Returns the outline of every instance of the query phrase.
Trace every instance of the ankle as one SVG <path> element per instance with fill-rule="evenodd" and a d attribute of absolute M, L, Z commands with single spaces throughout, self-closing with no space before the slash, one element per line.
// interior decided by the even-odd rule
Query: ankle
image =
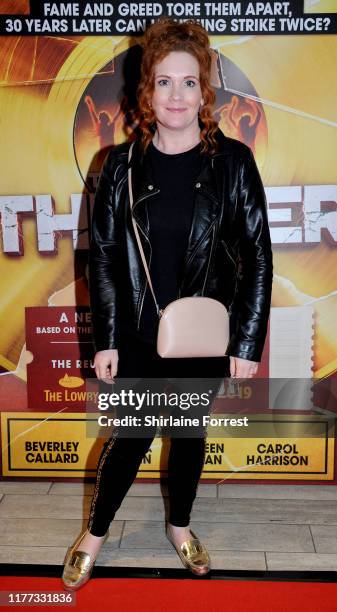
<path fill-rule="evenodd" d="M 106 536 L 96 536 L 87 531 L 85 535 L 77 547 L 77 550 L 85 552 L 92 554 L 98 553 L 102 546 Z"/>
<path fill-rule="evenodd" d="M 102 536 L 97 536 L 93 534 L 89 531 L 87 531 L 85 537 L 85 538 L 89 538 L 93 541 L 98 543 L 103 542 L 103 541 L 106 536 L 106 534 L 105 534 Z"/>
<path fill-rule="evenodd" d="M 168 522 L 167 525 L 167 529 L 168 529 L 172 532 L 176 532 L 176 533 L 188 531 L 190 530 L 190 526 L 189 525 L 185 526 L 180 526 L 174 525 Z"/>

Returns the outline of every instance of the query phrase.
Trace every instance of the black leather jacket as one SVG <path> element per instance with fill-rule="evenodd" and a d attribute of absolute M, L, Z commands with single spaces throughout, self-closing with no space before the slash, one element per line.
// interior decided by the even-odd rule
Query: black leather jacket
<path fill-rule="evenodd" d="M 195 205 L 185 262 L 183 278 L 178 297 L 207 295 L 221 301 L 229 311 L 231 332 L 226 354 L 260 362 L 265 340 L 270 309 L 273 269 L 271 245 L 264 188 L 251 149 L 240 141 L 227 137 L 217 129 L 218 153 L 203 155 L 201 171 L 195 182 Z M 147 281 L 139 253 L 130 216 L 127 173 L 129 143 L 123 143 L 112 149 L 105 160 L 95 195 L 89 258 L 90 299 L 93 318 L 93 337 L 96 351 L 118 347 L 122 326 L 127 325 L 129 329 L 138 330 Z M 149 198 L 160 191 L 147 162 L 147 155 L 142 155 L 137 140 L 132 153 L 133 214 L 137 223 L 147 261 L 151 259 L 147 205 Z"/>

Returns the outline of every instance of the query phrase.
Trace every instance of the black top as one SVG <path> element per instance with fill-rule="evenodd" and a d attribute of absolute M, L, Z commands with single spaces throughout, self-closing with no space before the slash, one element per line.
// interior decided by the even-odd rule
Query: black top
<path fill-rule="evenodd" d="M 177 299 L 180 284 L 182 279 L 183 265 L 187 247 L 193 213 L 194 199 L 194 185 L 201 168 L 200 143 L 185 152 L 174 154 L 163 153 L 158 149 L 151 142 L 147 150 L 155 185 L 160 189 L 159 193 L 152 196 L 147 202 L 150 228 L 150 240 L 152 252 L 149 270 L 156 298 L 160 308 L 164 308 L 172 301 Z M 147 283 L 140 322 L 139 337 L 150 342 L 156 342 L 158 323 L 158 318 L 151 290 Z"/>

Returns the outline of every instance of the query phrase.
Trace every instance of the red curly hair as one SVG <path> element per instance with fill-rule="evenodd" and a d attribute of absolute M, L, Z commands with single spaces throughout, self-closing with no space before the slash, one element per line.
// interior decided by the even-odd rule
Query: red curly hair
<path fill-rule="evenodd" d="M 212 115 L 213 106 L 215 101 L 215 92 L 210 83 L 212 60 L 212 53 L 206 30 L 198 23 L 193 20 L 189 20 L 179 23 L 168 17 L 157 21 L 150 26 L 144 34 L 142 42 L 143 51 L 141 67 L 141 79 L 137 90 L 139 114 L 139 127 L 141 134 L 141 145 L 144 152 L 153 138 L 153 126 L 156 120 L 154 111 L 150 105 L 155 85 L 154 72 L 154 67 L 172 51 L 184 51 L 190 53 L 198 60 L 200 71 L 200 85 L 204 103 L 199 112 L 201 127 L 200 135 L 202 144 L 200 151 L 214 153 L 218 147 L 215 135 L 218 125 Z"/>

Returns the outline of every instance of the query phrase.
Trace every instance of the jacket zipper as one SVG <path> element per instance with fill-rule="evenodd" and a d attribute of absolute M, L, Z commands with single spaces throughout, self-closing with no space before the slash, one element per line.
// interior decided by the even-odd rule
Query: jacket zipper
<path fill-rule="evenodd" d="M 232 305 L 233 307 L 234 300 L 236 296 L 237 288 L 237 275 L 236 273 L 235 280 L 235 286 L 233 296 L 233 298 L 228 308 L 228 314 L 231 314 L 232 310 Z"/>
<path fill-rule="evenodd" d="M 216 220 L 214 220 L 208 229 L 205 234 L 202 235 L 199 239 L 197 243 L 194 247 L 193 250 L 185 264 L 186 267 L 190 262 L 191 262 L 194 257 L 197 250 L 200 244 L 204 239 L 208 237 L 209 234 L 214 226 L 216 222 Z"/>
<path fill-rule="evenodd" d="M 237 267 L 236 263 L 232 256 L 230 254 L 226 243 L 224 240 L 220 240 L 223 245 L 229 258 L 230 258 L 234 265 L 235 271 L 235 286 L 232 300 L 228 308 L 228 312 L 229 314 L 231 313 L 232 305 L 233 305 L 236 294 L 238 282 L 238 278 Z"/>
<path fill-rule="evenodd" d="M 211 260 L 213 255 L 213 250 L 215 235 L 215 224 L 213 224 L 213 233 L 212 242 L 211 246 L 210 255 L 207 268 L 204 282 L 202 290 L 202 294 L 203 296 L 204 292 L 208 276 L 210 267 Z"/>
<path fill-rule="evenodd" d="M 137 325 L 137 330 L 139 330 L 141 314 L 146 291 L 147 284 L 147 280 L 145 276 L 145 281 L 144 286 L 141 293 L 140 305 L 138 314 Z M 134 203 L 131 213 L 133 216 L 134 209 L 139 203 L 145 199 L 150 197 L 160 192 L 160 188 L 156 188 L 150 193 L 145 194 Z M 150 254 L 148 266 L 150 268 L 152 253 L 151 244 L 148 238 L 140 226 L 136 221 L 138 227 L 145 239 L 148 243 L 150 248 Z"/>
<path fill-rule="evenodd" d="M 137 324 L 137 332 L 139 329 L 140 325 L 140 321 L 143 305 L 143 304 L 145 297 L 146 290 L 148 283 L 147 279 L 145 274 L 145 281 L 144 286 L 142 290 L 140 304 L 138 317 Z M 149 258 L 148 267 L 150 269 L 152 254 L 152 250 L 150 242 L 148 238 L 143 231 L 137 222 L 137 226 L 147 241 L 149 245 L 150 249 L 150 254 Z"/>
<path fill-rule="evenodd" d="M 202 240 L 204 240 L 209 234 L 214 226 L 216 222 L 216 220 L 215 219 L 204 235 L 201 236 L 197 243 L 194 247 L 192 252 L 186 262 L 184 262 L 183 268 L 185 269 L 192 260 Z M 181 284 L 178 291 L 178 298 L 182 297 L 181 296 Z M 211 258 L 212 254 L 212 249 L 214 241 L 214 233 L 212 242 L 210 258 Z M 207 267 L 206 277 L 208 272 L 208 268 Z M 205 280 L 204 282 L 203 289 L 205 285 Z M 183 279 L 182 282 L 183 284 Z"/>

